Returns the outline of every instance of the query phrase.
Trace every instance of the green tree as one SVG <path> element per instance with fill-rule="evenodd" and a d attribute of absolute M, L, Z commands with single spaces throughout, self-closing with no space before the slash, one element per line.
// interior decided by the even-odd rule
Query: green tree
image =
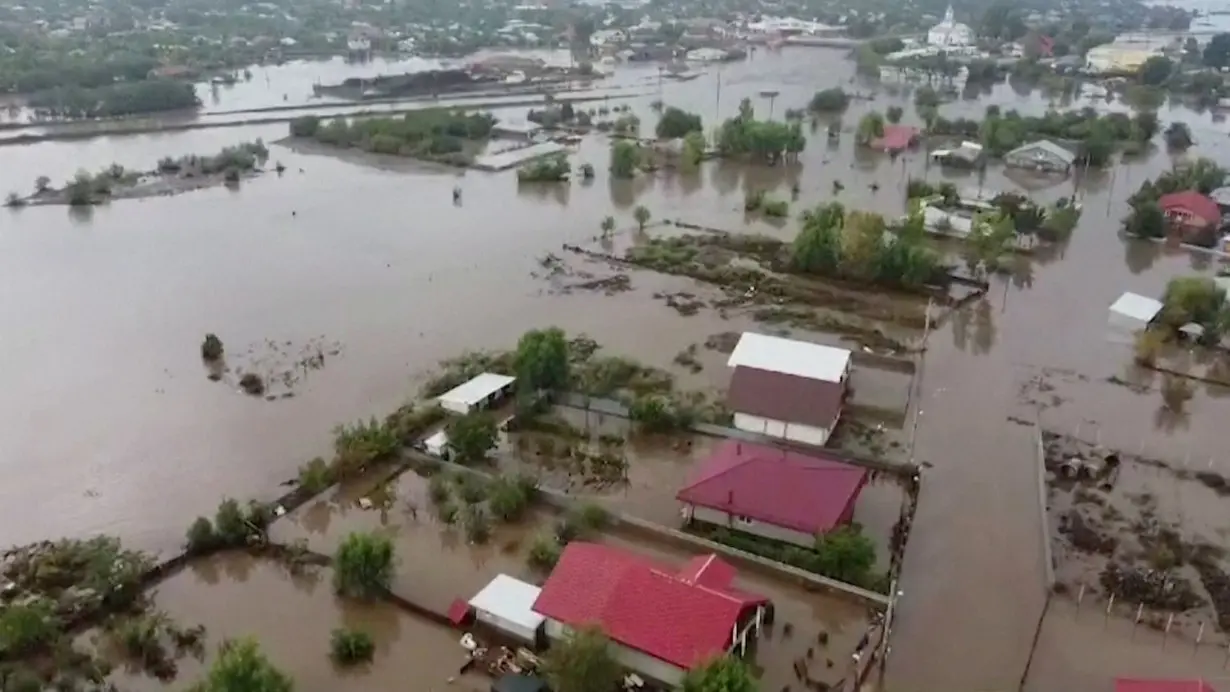
<path fill-rule="evenodd" d="M 965 258 L 970 271 L 977 275 L 985 275 L 998 269 L 1011 251 L 1015 241 L 1015 226 L 1011 217 L 1001 212 L 980 214 L 971 225 L 971 232 L 966 238 Z"/>
<path fill-rule="evenodd" d="M 838 528 L 819 537 L 815 547 L 818 558 L 816 564 L 818 572 L 835 579 L 855 584 L 865 584 L 875 561 L 876 556 L 874 543 L 862 533 L 857 524 Z"/>
<path fill-rule="evenodd" d="M 808 104 L 808 110 L 814 113 L 826 113 L 843 111 L 849 106 L 850 98 L 841 87 L 836 87 L 816 92 Z"/>
<path fill-rule="evenodd" d="M 1150 140 L 1156 135 L 1160 128 L 1160 123 L 1156 112 L 1146 110 L 1139 112 L 1133 117 L 1132 124 L 1132 135 L 1134 139 L 1142 142 L 1146 142 Z"/>
<path fill-rule="evenodd" d="M 803 215 L 803 226 L 793 242 L 791 253 L 791 264 L 796 271 L 823 275 L 835 273 L 842 258 L 840 233 L 846 212 L 840 203 L 834 202 L 827 205 L 820 205 L 813 211 L 806 211 Z"/>
<path fill-rule="evenodd" d="M 895 124 L 899 123 L 903 116 L 904 111 L 900 106 L 890 106 L 886 112 L 886 118 L 889 123 Z"/>
<path fill-rule="evenodd" d="M 330 654 L 335 663 L 341 666 L 350 666 L 360 663 L 369 661 L 373 658 L 375 650 L 375 644 L 371 636 L 363 631 L 339 628 L 332 631 L 330 642 Z"/>
<path fill-rule="evenodd" d="M 291 678 L 272 665 L 260 650 L 256 641 L 252 639 L 241 639 L 225 642 L 219 646 L 219 654 L 203 681 L 195 685 L 192 692 L 292 692 L 294 686 Z"/>
<path fill-rule="evenodd" d="M 565 333 L 556 326 L 544 329 L 526 331 L 519 340 L 514 358 L 514 366 L 519 386 L 528 392 L 532 392 L 561 389 L 567 386 L 570 375 L 568 342 Z M 614 228 L 614 219 L 607 216 L 602 225 L 604 232 Z"/>
<path fill-rule="evenodd" d="M 495 419 L 489 412 L 478 410 L 452 420 L 447 427 L 449 445 L 456 454 L 458 463 L 471 464 L 485 460 L 488 452 L 496 446 L 498 438 L 498 431 Z"/>
<path fill-rule="evenodd" d="M 638 205 L 635 209 L 633 214 L 639 230 L 643 231 L 646 225 L 649 221 L 651 217 L 650 211 L 645 206 Z"/>
<path fill-rule="evenodd" d="M 876 111 L 872 111 L 864 115 L 859 122 L 856 136 L 859 143 L 865 145 L 869 144 L 873 141 L 883 136 L 885 121 L 883 115 Z"/>
<path fill-rule="evenodd" d="M 36 600 L 28 603 L 15 603 L 0 610 L 0 658 L 12 658 L 17 659 L 40 648 L 54 640 L 59 630 L 59 622 L 50 601 Z"/>
<path fill-rule="evenodd" d="M 1164 137 L 1168 148 L 1178 151 L 1182 151 L 1189 148 L 1195 143 L 1189 127 L 1185 123 L 1179 122 L 1173 122 L 1164 133 Z"/>
<path fill-rule="evenodd" d="M 1160 315 L 1161 321 L 1175 329 L 1192 322 L 1202 325 L 1207 329 L 1215 325 L 1226 304 L 1226 293 L 1209 277 L 1178 277 L 1170 280 L 1162 297 L 1163 309 Z"/>
<path fill-rule="evenodd" d="M 692 132 L 703 132 L 702 120 L 700 116 L 675 107 L 668 107 L 662 114 L 656 127 L 656 133 L 659 139 L 668 139 L 681 138 Z"/>
<path fill-rule="evenodd" d="M 600 225 L 602 232 L 602 238 L 608 238 L 612 235 L 616 225 L 615 220 L 613 216 L 607 215 L 602 221 Z"/>
<path fill-rule="evenodd" d="M 689 671 L 683 681 L 681 692 L 758 692 L 758 686 L 750 668 L 744 661 L 732 655 L 721 655 L 707 661 Z"/>
<path fill-rule="evenodd" d="M 914 103 L 917 109 L 928 108 L 938 108 L 942 102 L 939 94 L 934 88 L 925 85 L 916 90 L 914 96 Z"/>
<path fill-rule="evenodd" d="M 1174 63 L 1169 59 L 1162 56 L 1154 56 L 1147 59 L 1140 68 L 1138 75 L 1139 83 L 1149 86 L 1159 86 L 1165 83 L 1170 77 L 1174 69 Z"/>
<path fill-rule="evenodd" d="M 1160 238 L 1166 236 L 1166 222 L 1164 212 L 1155 200 L 1141 204 L 1134 208 L 1125 223 L 1125 231 L 1131 235 L 1143 238 Z"/>
<path fill-rule="evenodd" d="M 634 177 L 641 164 L 642 156 L 640 148 L 637 144 L 623 140 L 617 140 L 612 143 L 610 155 L 610 170 L 612 177 L 625 179 Z"/>
<path fill-rule="evenodd" d="M 682 156 L 684 166 L 690 170 L 695 170 L 703 160 L 706 149 L 706 141 L 703 133 L 699 131 L 692 131 L 687 133 L 684 137 Z"/>
<path fill-rule="evenodd" d="M 1205 47 L 1203 54 L 1203 60 L 1205 65 L 1219 69 L 1223 68 L 1230 67 L 1230 33 L 1221 33 L 1214 36 Z"/>
<path fill-rule="evenodd" d="M 35 182 L 35 189 L 36 193 L 43 193 L 49 189 L 51 182 L 50 177 L 43 175 L 37 178 Z"/>
<path fill-rule="evenodd" d="M 388 590 L 393 576 L 394 564 L 394 549 L 391 540 L 386 536 L 374 533 L 351 532 L 343 541 L 334 556 L 334 588 L 341 595 L 368 600 L 376 598 Z"/>
<path fill-rule="evenodd" d="M 597 627 L 586 627 L 577 630 L 567 637 L 553 644 L 544 656 L 542 670 L 553 692 L 605 692 L 618 688 L 622 675 L 621 666 L 611 654 L 609 638 Z"/>

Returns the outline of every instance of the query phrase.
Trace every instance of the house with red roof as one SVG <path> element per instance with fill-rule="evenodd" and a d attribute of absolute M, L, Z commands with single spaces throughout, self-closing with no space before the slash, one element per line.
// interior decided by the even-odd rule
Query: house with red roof
<path fill-rule="evenodd" d="M 1120 678 L 1115 681 L 1115 692 L 1215 692 L 1214 688 L 1202 679 L 1187 679 L 1183 680 L 1161 679 L 1132 679 Z"/>
<path fill-rule="evenodd" d="M 851 522 L 857 499 L 868 478 L 866 469 L 823 456 L 800 453 L 728 439 L 703 463 L 690 483 L 678 492 L 676 498 L 682 503 L 685 520 L 705 523 L 811 548 L 819 536 Z"/>
<path fill-rule="evenodd" d="M 898 153 L 913 146 L 917 143 L 920 132 L 918 128 L 901 125 L 885 125 L 883 129 L 883 135 L 871 143 L 872 147 L 891 153 Z"/>
<path fill-rule="evenodd" d="M 1210 197 L 1194 190 L 1190 190 L 1162 195 L 1157 202 L 1170 222 L 1184 228 L 1202 229 L 1211 227 L 1215 229 L 1221 224 L 1221 211 L 1216 202 Z"/>
<path fill-rule="evenodd" d="M 671 686 L 678 686 L 689 670 L 713 657 L 730 652 L 745 653 L 749 639 L 755 639 L 772 605 L 766 598 L 734 589 L 735 569 L 715 555 L 697 556 L 679 568 L 662 565 L 629 551 L 602 544 L 576 541 L 568 544 L 533 605 L 533 610 L 546 618 L 545 627 L 548 638 L 557 641 L 586 626 L 599 626 L 612 642 L 615 657 L 623 666 L 643 677 Z"/>

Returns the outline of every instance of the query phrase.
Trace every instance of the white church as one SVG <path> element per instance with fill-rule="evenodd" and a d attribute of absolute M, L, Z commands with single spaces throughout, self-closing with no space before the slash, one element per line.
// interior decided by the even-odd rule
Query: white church
<path fill-rule="evenodd" d="M 931 46 L 942 48 L 954 48 L 972 46 L 975 42 L 975 36 L 973 31 L 968 25 L 955 21 L 953 9 L 950 4 L 941 22 L 929 30 L 927 36 L 927 43 Z"/>

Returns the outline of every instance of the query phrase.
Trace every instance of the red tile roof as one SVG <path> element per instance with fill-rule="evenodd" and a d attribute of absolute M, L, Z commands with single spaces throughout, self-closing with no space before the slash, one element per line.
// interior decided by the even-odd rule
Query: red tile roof
<path fill-rule="evenodd" d="M 1208 683 L 1201 679 L 1179 680 L 1130 679 L 1116 679 L 1115 688 L 1116 692 L 1216 692 Z"/>
<path fill-rule="evenodd" d="M 598 625 L 614 641 L 685 669 L 726 651 L 731 642 L 733 629 L 745 609 L 768 600 L 730 588 L 735 569 L 714 555 L 694 558 L 678 571 L 657 564 L 635 553 L 595 543 L 573 542 L 568 545 L 533 606 L 534 611 L 572 627 Z"/>
<path fill-rule="evenodd" d="M 762 522 L 811 534 L 827 532 L 848 521 L 855 502 L 868 477 L 866 469 L 828 458 L 807 455 L 770 447 L 727 440 L 716 449 L 714 453 L 701 467 L 691 484 L 679 491 L 676 497 L 682 502 L 747 517 Z"/>
<path fill-rule="evenodd" d="M 1197 217 L 1212 224 L 1219 223 L 1221 218 L 1220 208 L 1211 198 L 1196 191 L 1185 191 L 1167 194 L 1160 197 L 1158 202 L 1163 210 L 1168 211 L 1175 209 L 1183 209 Z"/>
<path fill-rule="evenodd" d="M 735 367 L 727 393 L 727 407 L 732 411 L 788 423 L 795 423 L 831 429 L 838 420 L 844 399 L 845 384 L 803 377 L 744 366 Z"/>
<path fill-rule="evenodd" d="M 901 125 L 885 125 L 882 137 L 874 141 L 872 146 L 888 151 L 896 151 L 903 150 L 912 145 L 919 132 L 917 128 Z"/>

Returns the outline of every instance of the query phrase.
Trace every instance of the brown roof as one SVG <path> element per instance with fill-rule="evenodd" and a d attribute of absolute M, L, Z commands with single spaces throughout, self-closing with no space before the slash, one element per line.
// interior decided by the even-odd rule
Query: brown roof
<path fill-rule="evenodd" d="M 831 428 L 839 416 L 844 396 L 844 384 L 807 378 L 743 366 L 735 368 L 727 395 L 727 405 L 733 411 L 779 421 Z"/>

